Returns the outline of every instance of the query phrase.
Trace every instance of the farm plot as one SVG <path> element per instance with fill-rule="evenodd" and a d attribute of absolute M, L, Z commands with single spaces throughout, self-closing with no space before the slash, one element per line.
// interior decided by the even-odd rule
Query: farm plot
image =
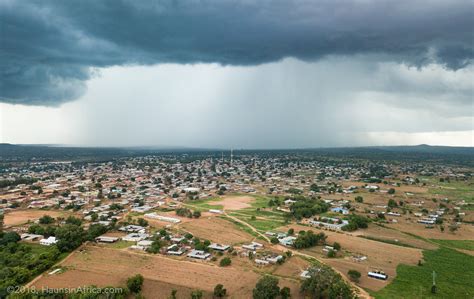
<path fill-rule="evenodd" d="M 255 238 L 229 221 L 222 219 L 218 217 L 213 217 L 205 218 L 201 217 L 200 219 L 195 219 L 189 222 L 181 224 L 179 227 L 202 239 L 208 239 L 214 242 L 226 244 L 236 244 L 244 242 L 249 242 Z"/>
<path fill-rule="evenodd" d="M 364 255 L 368 257 L 366 261 L 359 263 L 354 261 L 350 258 L 346 259 L 328 259 L 326 258 L 322 261 L 326 262 L 346 275 L 349 267 L 362 270 L 361 273 L 366 273 L 371 270 L 384 270 L 389 276 L 389 281 L 396 276 L 396 268 L 398 264 L 416 265 L 418 261 L 422 258 L 422 250 L 414 248 L 404 247 L 362 238 L 348 234 L 328 231 L 323 231 L 328 237 L 326 241 L 329 245 L 337 241 L 342 247 L 343 251 L 347 252 L 351 255 Z M 321 247 L 315 247 L 310 249 L 302 250 L 302 252 L 316 257 L 321 258 Z M 382 288 L 387 282 L 379 281 L 362 285 L 374 290 Z M 319 232 L 319 229 L 296 225 L 292 225 L 286 228 L 292 227 L 296 231 L 312 229 L 315 232 Z"/>
<path fill-rule="evenodd" d="M 96 246 L 86 246 L 82 252 L 78 251 L 61 265 L 68 270 L 60 274 L 43 276 L 33 284 L 37 287 L 76 287 L 93 284 L 99 286 L 116 285 L 124 285 L 128 277 L 138 273 L 142 274 L 145 279 L 145 288 L 159 293 L 144 295 L 150 298 L 165 298 L 169 295 L 168 291 L 162 293 L 158 288 L 154 287 L 154 282 L 159 282 L 190 289 L 200 289 L 207 292 L 211 292 L 216 284 L 221 283 L 227 288 L 229 293 L 235 296 L 248 297 L 259 276 L 251 271 L 244 273 L 239 269 L 232 267 L 222 268 L 208 264 L 186 261 L 180 261 L 157 255 L 151 255 Z"/>
<path fill-rule="evenodd" d="M 58 217 L 64 217 L 70 214 L 64 211 L 39 210 L 38 210 L 29 209 L 27 210 L 16 210 L 5 213 L 4 224 L 6 227 L 10 227 L 24 224 L 29 222 L 33 222 L 38 219 L 45 215 L 48 215 L 55 218 Z"/>

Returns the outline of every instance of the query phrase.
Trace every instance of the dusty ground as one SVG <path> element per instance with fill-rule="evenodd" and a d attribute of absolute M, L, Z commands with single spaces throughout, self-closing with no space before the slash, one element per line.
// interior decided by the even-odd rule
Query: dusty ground
<path fill-rule="evenodd" d="M 251 207 L 250 202 L 254 201 L 255 200 L 253 197 L 249 196 L 224 196 L 221 200 L 211 202 L 214 204 L 222 205 L 225 210 L 237 210 L 245 208 Z"/>
<path fill-rule="evenodd" d="M 430 243 L 407 235 L 399 231 L 393 229 L 382 227 L 375 225 L 369 225 L 369 229 L 363 229 L 356 231 L 359 235 L 377 238 L 379 239 L 390 240 L 392 241 L 397 240 L 401 243 L 407 244 L 417 248 L 433 250 L 439 248 L 434 244 Z"/>
<path fill-rule="evenodd" d="M 143 294 L 148 298 L 167 298 L 172 289 L 177 289 L 181 298 L 189 298 L 190 291 L 194 289 L 200 289 L 210 294 L 217 283 L 223 284 L 228 291 L 230 298 L 250 298 L 252 290 L 260 276 L 252 270 L 234 265 L 224 268 L 202 262 L 180 261 L 157 255 L 153 255 L 90 245 L 85 247 L 84 252 L 76 252 L 61 265 L 69 269 L 61 274 L 43 276 L 34 283 L 35 287 L 47 286 L 51 288 L 68 287 L 75 287 L 94 284 L 100 286 L 117 286 L 124 285 L 127 278 L 137 273 L 143 274 L 145 280 Z M 299 283 L 295 280 L 281 278 L 279 286 L 289 286 L 294 292 L 294 298 L 298 298 L 298 292 Z"/>
<path fill-rule="evenodd" d="M 373 290 L 377 290 L 385 286 L 395 277 L 397 265 L 401 263 L 411 265 L 416 265 L 418 260 L 422 259 L 422 250 L 418 249 L 398 246 L 376 241 L 374 241 L 343 233 L 339 233 L 328 231 L 322 231 L 328 236 L 327 243 L 330 244 L 337 242 L 341 245 L 344 252 L 348 258 L 344 259 L 340 258 L 336 259 L 332 259 L 324 258 L 324 262 L 326 262 L 344 274 L 351 268 L 358 269 L 365 277 L 368 270 L 381 270 L 386 272 L 389 276 L 389 282 L 372 281 L 372 279 L 362 279 L 360 285 Z M 313 248 L 302 250 L 302 252 L 321 258 L 322 254 L 321 245 Z M 365 262 L 355 262 L 349 257 L 353 254 L 362 255 L 369 257 Z M 321 230 L 298 225 L 291 225 L 296 231 L 312 229 L 316 234 Z"/>
<path fill-rule="evenodd" d="M 445 225 L 445 231 L 443 232 L 437 227 L 430 229 L 425 228 L 425 226 L 416 222 L 417 218 L 412 216 L 411 222 L 401 221 L 398 223 L 387 225 L 404 232 L 415 234 L 425 238 L 436 239 L 461 240 L 473 239 L 474 233 L 474 225 L 464 224 L 461 225 L 458 230 L 453 233 L 448 230 L 449 223 Z"/>
<path fill-rule="evenodd" d="M 179 225 L 179 227 L 187 231 L 200 238 L 204 239 L 208 239 L 215 242 L 219 243 L 228 244 L 235 244 L 245 242 L 249 242 L 255 238 L 230 222 L 226 220 L 215 217 L 201 217 L 190 222 L 184 223 Z"/>
<path fill-rule="evenodd" d="M 4 226 L 9 227 L 24 224 L 29 221 L 33 222 L 38 219 L 45 215 L 51 216 L 55 218 L 61 216 L 59 217 L 64 217 L 69 214 L 64 211 L 60 211 L 38 210 L 29 209 L 25 210 L 16 210 L 6 213 L 4 219 Z"/>

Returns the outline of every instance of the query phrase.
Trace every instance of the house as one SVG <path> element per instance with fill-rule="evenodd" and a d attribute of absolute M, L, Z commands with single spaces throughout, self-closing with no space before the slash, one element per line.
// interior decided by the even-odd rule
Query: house
<path fill-rule="evenodd" d="M 148 248 L 152 245 L 153 241 L 149 240 L 142 240 L 137 242 L 137 245 L 142 247 L 146 250 Z"/>
<path fill-rule="evenodd" d="M 167 247 L 166 253 L 170 255 L 175 255 L 179 256 L 183 254 L 186 251 L 183 248 L 178 246 L 177 244 L 173 244 L 173 245 Z"/>
<path fill-rule="evenodd" d="M 246 244 L 242 245 L 242 248 L 253 251 L 255 251 L 255 250 L 263 248 L 263 244 L 255 242 L 250 243 L 252 244 Z"/>
<path fill-rule="evenodd" d="M 301 278 L 305 278 L 306 279 L 311 278 L 310 274 L 308 270 L 304 270 L 300 275 Z"/>
<path fill-rule="evenodd" d="M 204 260 L 211 256 L 211 254 L 201 250 L 197 250 L 193 249 L 187 256 L 191 258 L 199 259 Z"/>
<path fill-rule="evenodd" d="M 214 209 L 209 209 L 210 214 L 211 213 L 218 214 L 223 214 L 223 211 L 222 210 Z"/>
<path fill-rule="evenodd" d="M 147 213 L 149 214 L 145 214 L 144 217 L 147 218 L 163 221 L 173 223 L 177 223 L 181 222 L 181 220 L 176 218 L 164 216 L 159 215 L 155 213 Z"/>
<path fill-rule="evenodd" d="M 184 241 L 185 239 L 185 237 L 179 236 L 175 236 L 171 238 L 170 237 L 170 241 L 174 243 L 180 243 Z"/>
<path fill-rule="evenodd" d="M 46 239 L 41 239 L 40 242 L 41 245 L 49 246 L 53 245 L 57 243 L 57 239 L 55 237 L 51 236 Z"/>
<path fill-rule="evenodd" d="M 265 260 L 266 260 L 272 264 L 274 264 L 283 259 L 283 256 L 281 255 L 276 255 L 278 256 L 266 257 Z"/>
<path fill-rule="evenodd" d="M 280 238 L 279 240 L 280 244 L 281 244 L 285 246 L 292 246 L 294 242 L 295 239 L 296 241 L 296 237 L 290 236 L 286 236 L 288 237 Z"/>
<path fill-rule="evenodd" d="M 219 251 L 224 251 L 229 249 L 230 247 L 229 245 L 225 245 L 214 243 L 213 243 L 209 245 L 208 248 Z"/>
<path fill-rule="evenodd" d="M 96 242 L 107 243 L 113 243 L 119 240 L 121 238 L 116 237 L 104 236 L 100 236 L 95 238 Z"/>
<path fill-rule="evenodd" d="M 132 242 L 138 242 L 142 240 L 144 240 L 150 236 L 148 234 L 140 233 L 132 233 L 122 238 L 122 240 Z"/>
<path fill-rule="evenodd" d="M 269 263 L 269 261 L 262 259 L 256 259 L 254 260 L 257 265 L 268 265 Z"/>
<path fill-rule="evenodd" d="M 43 239 L 44 237 L 43 235 L 31 234 L 27 233 L 23 233 L 22 235 L 21 233 L 21 240 L 28 241 L 35 241 L 39 239 Z"/>
<path fill-rule="evenodd" d="M 130 232 L 137 232 L 144 231 L 145 229 L 144 227 L 136 225 L 129 225 L 119 228 L 119 231 Z"/>
<path fill-rule="evenodd" d="M 314 226 L 323 227 L 324 227 L 331 230 L 341 230 L 343 226 L 344 226 L 350 223 L 346 220 L 343 220 L 336 218 L 323 217 L 319 220 L 310 220 L 309 223 Z"/>
<path fill-rule="evenodd" d="M 331 211 L 335 213 L 339 213 L 344 215 L 348 215 L 349 214 L 349 210 L 342 207 L 333 207 L 335 208 L 331 208 Z"/>

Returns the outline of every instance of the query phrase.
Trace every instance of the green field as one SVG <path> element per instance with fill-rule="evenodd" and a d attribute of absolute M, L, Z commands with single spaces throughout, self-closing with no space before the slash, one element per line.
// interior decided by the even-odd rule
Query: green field
<path fill-rule="evenodd" d="M 224 206 L 216 204 L 211 203 L 216 202 L 221 200 L 222 199 L 218 198 L 213 197 L 215 198 L 204 199 L 194 200 L 190 200 L 186 201 L 185 205 L 199 211 L 204 212 L 202 211 L 207 211 L 210 209 L 215 209 L 222 210 Z"/>
<path fill-rule="evenodd" d="M 422 266 L 415 266 L 399 265 L 397 268 L 397 275 L 393 282 L 381 290 L 371 294 L 377 298 L 461 298 L 474 298 L 474 257 L 448 248 L 442 247 L 437 250 L 427 250 L 423 251 L 424 257 L 424 262 Z M 436 273 L 436 284 L 438 289 L 437 294 L 431 294 L 432 278 L 432 274 L 434 270 Z"/>
<path fill-rule="evenodd" d="M 449 182 L 439 182 L 439 180 L 433 178 L 429 178 L 428 183 L 429 185 L 433 184 L 437 187 L 429 187 L 429 193 L 437 196 L 438 199 L 447 198 L 451 200 L 464 200 L 469 203 L 474 203 L 474 178 L 466 181 L 458 181 L 452 180 Z"/>
<path fill-rule="evenodd" d="M 242 209 L 236 211 L 232 211 L 229 215 L 233 216 L 239 219 L 248 223 L 254 227 L 258 230 L 263 233 L 272 230 L 281 226 L 285 225 L 284 212 L 279 211 L 275 210 L 261 210 L 267 207 L 270 199 L 264 196 L 260 196 L 254 195 L 255 201 L 251 202 L 251 207 Z"/>
<path fill-rule="evenodd" d="M 435 239 L 431 239 L 429 240 L 443 246 L 449 247 L 474 251 L 474 240 L 445 240 Z"/>

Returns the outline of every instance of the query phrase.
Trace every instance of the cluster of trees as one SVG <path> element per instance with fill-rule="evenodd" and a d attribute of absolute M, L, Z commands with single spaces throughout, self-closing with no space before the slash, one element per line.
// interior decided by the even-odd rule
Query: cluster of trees
<path fill-rule="evenodd" d="M 367 228 L 370 220 L 366 217 L 359 215 L 351 214 L 353 215 L 350 215 L 348 220 L 349 222 L 348 224 L 342 227 L 342 230 L 347 231 L 354 231 L 358 229 L 359 228 Z"/>
<path fill-rule="evenodd" d="M 318 269 L 309 269 L 309 275 L 310 277 L 304 280 L 301 285 L 300 290 L 306 298 L 356 298 L 355 294 L 349 285 L 345 283 L 341 276 L 333 271 L 333 270 L 325 266 Z"/>
<path fill-rule="evenodd" d="M 273 299 L 279 297 L 283 299 L 287 299 L 290 298 L 290 289 L 287 287 L 279 288 L 279 282 L 278 278 L 272 276 L 266 275 L 259 280 L 253 290 L 253 299 Z"/>
<path fill-rule="evenodd" d="M 329 210 L 329 205 L 323 201 L 318 199 L 301 198 L 291 205 L 290 210 L 293 217 L 299 220 L 303 218 L 308 218 L 314 215 L 323 213 Z"/>
<path fill-rule="evenodd" d="M 27 282 L 37 275 L 51 267 L 58 259 L 60 255 L 59 251 L 55 246 L 47 247 L 43 246 L 19 243 L 20 237 L 17 233 L 13 232 L 0 233 L 0 298 L 5 298 L 7 295 L 7 288 L 10 286 L 16 286 L 21 285 Z"/>
<path fill-rule="evenodd" d="M 294 247 L 298 249 L 307 248 L 312 247 L 318 245 L 322 245 L 324 244 L 327 237 L 323 232 L 317 233 L 319 234 L 314 234 L 313 231 L 309 230 L 307 231 L 300 231 L 296 239 L 293 244 Z"/>
<path fill-rule="evenodd" d="M 198 218 L 201 216 L 201 212 L 196 210 L 194 211 L 193 211 L 189 209 L 184 207 L 181 207 L 176 209 L 176 215 L 183 217 L 194 218 Z"/>
<path fill-rule="evenodd" d="M 21 184 L 25 184 L 29 185 L 34 183 L 38 180 L 37 179 L 29 177 L 20 177 L 13 180 L 0 180 L 0 188 L 3 188 L 11 186 L 16 186 Z"/>

